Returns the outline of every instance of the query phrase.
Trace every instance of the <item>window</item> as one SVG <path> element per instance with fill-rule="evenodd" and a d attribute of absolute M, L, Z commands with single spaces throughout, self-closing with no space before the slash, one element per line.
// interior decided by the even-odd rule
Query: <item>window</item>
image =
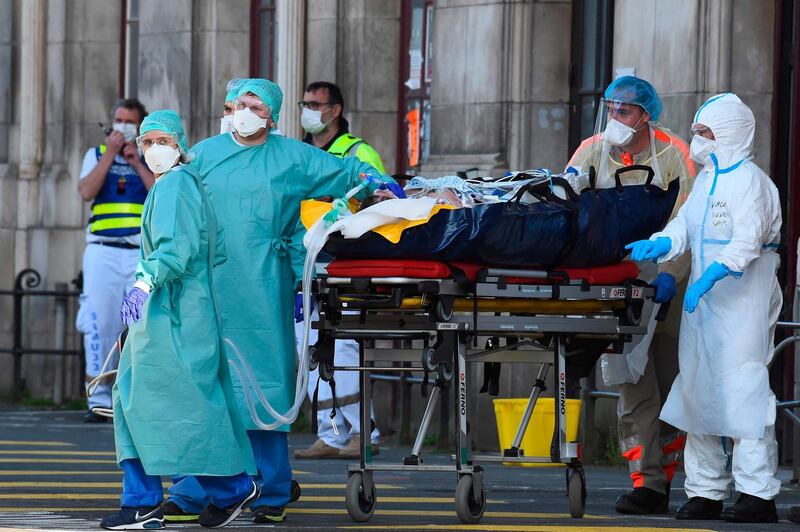
<path fill-rule="evenodd" d="M 122 23 L 120 76 L 119 91 L 119 98 L 133 98 L 138 96 L 138 89 L 139 17 L 139 0 L 122 0 L 122 13 L 123 19 Z"/>
<path fill-rule="evenodd" d="M 430 153 L 430 97 L 432 77 L 432 59 L 433 55 L 432 40 L 434 9 L 432 0 L 404 0 L 401 18 L 401 42 L 399 104 L 397 167 L 398 173 L 415 173 L 428 158 Z"/>
<path fill-rule="evenodd" d="M 251 0 L 251 37 L 250 76 L 270 79 L 274 79 L 276 70 L 275 42 L 276 42 L 275 6 L 276 0 Z"/>
<path fill-rule="evenodd" d="M 596 114 L 599 102 L 605 89 L 611 81 L 613 30 L 613 0 L 575 0 L 573 4 L 572 27 L 572 56 L 570 68 L 570 110 L 569 157 L 583 139 L 590 137 L 594 132 Z"/>

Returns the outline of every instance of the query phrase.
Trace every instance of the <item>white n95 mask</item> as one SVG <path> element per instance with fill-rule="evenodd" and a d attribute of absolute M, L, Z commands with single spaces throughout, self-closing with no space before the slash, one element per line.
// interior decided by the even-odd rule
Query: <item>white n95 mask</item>
<path fill-rule="evenodd" d="M 233 125 L 237 133 L 238 133 L 244 137 L 248 137 L 267 127 L 267 119 L 261 118 L 250 110 L 248 107 L 243 109 L 234 111 L 233 118 Z"/>
<path fill-rule="evenodd" d="M 220 134 L 232 133 L 234 131 L 233 118 L 233 114 L 224 116 L 220 119 Z"/>
<path fill-rule="evenodd" d="M 138 129 L 135 124 L 125 123 L 113 123 L 113 129 L 120 132 L 123 136 L 126 142 L 132 142 L 137 138 Z"/>
<path fill-rule="evenodd" d="M 704 165 L 708 164 L 708 158 L 717 149 L 717 141 L 709 139 L 700 135 L 694 135 L 690 144 L 690 157 L 697 162 Z"/>
<path fill-rule="evenodd" d="M 302 111 L 300 120 L 301 122 L 301 127 L 308 133 L 314 135 L 323 131 L 327 125 L 326 123 L 322 122 L 322 112 L 318 110 L 313 110 L 305 107 Z"/>
<path fill-rule="evenodd" d="M 629 144 L 636 130 L 620 122 L 615 119 L 611 119 L 608 124 L 603 134 L 603 139 L 611 145 L 614 146 L 624 146 Z"/>
<path fill-rule="evenodd" d="M 147 149 L 144 153 L 145 161 L 152 172 L 162 174 L 173 167 L 178 162 L 180 155 L 179 150 L 169 146 L 160 145 L 156 144 Z"/>

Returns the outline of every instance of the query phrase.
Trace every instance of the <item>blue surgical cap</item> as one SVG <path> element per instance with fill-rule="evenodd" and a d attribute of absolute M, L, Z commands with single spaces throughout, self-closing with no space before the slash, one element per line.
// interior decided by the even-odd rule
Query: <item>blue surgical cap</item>
<path fill-rule="evenodd" d="M 617 79 L 609 85 L 604 94 L 604 98 L 607 100 L 637 105 L 641 107 L 649 114 L 652 121 L 657 121 L 663 109 L 660 99 L 654 87 L 648 82 L 634 76 L 624 76 Z"/>
<path fill-rule="evenodd" d="M 277 84 L 269 80 L 260 78 L 254 78 L 246 81 L 240 88 L 236 96 L 239 97 L 246 93 L 251 93 L 257 96 L 266 105 L 271 109 L 273 119 L 277 125 L 281 108 L 283 96 L 281 89 Z"/>
<path fill-rule="evenodd" d="M 151 131 L 161 131 L 174 137 L 182 153 L 186 154 L 188 150 L 188 146 L 184 128 L 182 122 L 181 118 L 174 110 L 160 110 L 150 113 L 143 121 L 139 129 L 141 135 Z"/>
<path fill-rule="evenodd" d="M 226 90 L 226 97 L 225 102 L 231 102 L 237 97 L 238 91 L 249 79 L 247 78 L 233 78 L 227 83 Z"/>

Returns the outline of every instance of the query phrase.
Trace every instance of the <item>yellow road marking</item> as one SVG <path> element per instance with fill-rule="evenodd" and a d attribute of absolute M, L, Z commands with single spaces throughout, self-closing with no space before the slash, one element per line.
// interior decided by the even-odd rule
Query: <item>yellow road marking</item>
<path fill-rule="evenodd" d="M 54 482 L 16 481 L 14 482 L 0 482 L 0 488 L 122 488 L 122 482 Z"/>
<path fill-rule="evenodd" d="M 295 475 L 311 475 L 312 473 L 312 472 L 301 470 L 292 470 L 292 474 Z"/>
<path fill-rule="evenodd" d="M 440 503 L 450 504 L 454 504 L 454 499 L 449 497 L 385 497 L 379 497 L 379 503 L 399 503 L 422 504 L 442 504 Z M 340 496 L 315 496 L 301 495 L 301 501 L 306 502 L 343 502 L 345 499 L 344 495 Z M 487 499 L 487 502 L 493 504 L 508 504 L 507 501 Z M 1 493 L 0 498 L 2 498 Z"/>
<path fill-rule="evenodd" d="M 0 513 L 36 511 L 45 512 L 86 512 L 103 511 L 116 508 L 116 505 L 105 507 L 0 507 Z M 449 511 L 390 510 L 383 509 L 376 509 L 375 516 L 391 516 L 446 517 L 456 519 L 455 510 Z M 569 518 L 568 514 L 533 513 L 525 512 L 487 512 L 483 515 L 488 518 L 530 518 L 537 519 Z M 341 508 L 294 508 L 288 507 L 286 511 L 290 514 L 306 514 L 347 515 L 346 509 Z M 455 529 L 460 526 L 471 526 L 469 525 L 423 525 L 392 525 L 371 527 L 362 525 L 340 528 L 391 529 L 401 529 L 412 530 L 430 527 L 448 529 Z M 619 530 L 619 527 L 561 527 L 550 526 L 536 529 L 532 532 L 559 530 L 574 532 L 587 532 Z M 517 525 L 493 525 L 503 527 L 496 530 L 526 530 Z M 649 528 L 626 528 L 624 532 L 643 532 L 655 529 Z M 486 530 L 488 525 L 475 525 L 475 528 L 467 528 L 464 530 Z M 605 516 L 587 516 L 586 519 L 592 519 L 603 520 L 612 518 Z M 687 529 L 668 529 L 672 532 L 686 532 Z"/>
<path fill-rule="evenodd" d="M 340 489 L 344 490 L 346 488 L 346 484 L 340 483 L 300 483 L 301 489 Z M 397 490 L 405 489 L 399 486 L 386 484 L 376 484 L 376 489 Z"/>
<path fill-rule="evenodd" d="M 119 500 L 121 494 L 117 493 L 89 494 L 82 493 L 15 493 L 11 494 L 0 494 L 0 499 L 29 500 L 35 500 L 39 499 L 46 500 L 99 500 L 112 499 Z"/>
<path fill-rule="evenodd" d="M 6 481 L 0 483 L 0 488 L 122 488 L 122 482 L 82 482 L 60 481 Z M 301 484 L 301 489 L 316 490 L 323 490 L 332 489 L 345 490 L 345 484 L 336 484 Z M 376 489 L 389 490 L 397 490 L 402 488 L 393 485 L 383 484 L 376 484 Z M 452 499 L 446 497 L 446 502 L 452 502 Z M 387 500 L 383 496 L 380 500 Z M 308 498 L 302 497 L 305 501 Z M 338 501 L 343 499 L 334 499 Z"/>
<path fill-rule="evenodd" d="M 65 442 L 55 441 L 28 441 L 6 440 L 0 440 L 0 445 L 15 445 L 38 446 L 74 446 L 74 444 Z"/>
<path fill-rule="evenodd" d="M 76 456 L 116 456 L 116 452 L 100 451 L 76 451 L 44 450 L 0 450 L 0 455 L 53 455 Z"/>
<path fill-rule="evenodd" d="M 116 460 L 102 460 L 80 459 L 34 458 L 26 459 L 28 458 L 0 458 L 0 463 L 52 463 L 75 464 L 116 464 Z"/>
<path fill-rule="evenodd" d="M 118 469 L 113 469 L 109 470 L 84 470 L 80 471 L 43 470 L 0 470 L 0 476 L 63 476 L 86 475 L 118 475 L 122 473 L 122 471 Z"/>
<path fill-rule="evenodd" d="M 343 529 L 376 530 L 468 530 L 491 531 L 526 532 L 615 532 L 621 531 L 628 532 L 653 532 L 663 530 L 671 532 L 714 532 L 713 530 L 707 529 L 668 528 L 638 527 L 578 526 L 564 525 L 566 526 L 552 525 L 541 526 L 533 525 L 500 525 L 484 524 L 466 525 L 462 524 L 444 525 L 392 525 L 378 526 L 362 525 L 340 526 L 336 528 Z"/>

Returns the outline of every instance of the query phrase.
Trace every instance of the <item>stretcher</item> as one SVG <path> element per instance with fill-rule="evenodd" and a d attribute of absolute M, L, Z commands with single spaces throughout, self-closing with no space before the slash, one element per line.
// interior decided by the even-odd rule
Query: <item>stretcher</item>
<path fill-rule="evenodd" d="M 319 339 L 311 353 L 312 364 L 318 364 L 321 380 L 333 381 L 336 371 L 359 371 L 361 427 L 370 427 L 371 371 L 422 371 L 435 378 L 412 450 L 399 464 L 375 463 L 371 454 L 370 430 L 361 430 L 359 463 L 349 465 L 345 499 L 349 516 L 358 523 L 370 520 L 377 502 L 373 473 L 385 471 L 432 471 L 456 473 L 455 508 L 462 523 L 479 523 L 486 505 L 482 462 L 541 462 L 565 464 L 570 515 L 582 518 L 585 509 L 586 484 L 579 442 L 566 440 L 567 377 L 584 377 L 608 346 L 618 352 L 635 335 L 645 334 L 646 328 L 640 321 L 644 300 L 654 296 L 654 288 L 638 280 L 636 264 L 628 262 L 600 268 L 544 271 L 501 268 L 475 264 L 404 260 L 334 260 L 315 281 L 313 288 L 320 316 L 313 326 L 319 330 Z M 496 454 L 472 454 L 468 416 L 471 399 L 468 366 L 477 363 L 516 363 L 539 364 L 537 376 L 532 383 L 528 402 L 511 447 Z M 439 401 L 450 386 L 454 386 L 455 451 L 452 465 L 425 465 L 421 448 Z M 555 427 L 549 457 L 526 456 L 521 441 L 552 366 L 556 391 Z M 359 343 L 359 366 L 336 367 L 333 356 L 336 339 L 353 339 Z M 411 340 L 402 344 L 415 348 L 394 349 L 377 340 Z M 478 347 L 478 336 L 490 338 L 484 347 Z"/>

